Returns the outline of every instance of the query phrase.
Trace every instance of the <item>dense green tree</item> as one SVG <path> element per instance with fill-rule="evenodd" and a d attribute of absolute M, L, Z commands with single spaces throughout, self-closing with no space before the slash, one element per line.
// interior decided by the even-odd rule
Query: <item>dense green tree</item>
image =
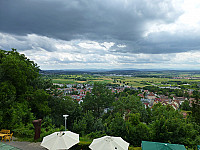
<path fill-rule="evenodd" d="M 106 123 L 106 133 L 109 135 L 113 136 L 117 136 L 121 137 L 125 139 L 127 135 L 127 133 L 125 121 L 123 118 L 122 114 L 119 113 L 115 113 L 113 117 L 110 116 L 107 120 Z"/>
<path fill-rule="evenodd" d="M 194 91 L 193 92 L 192 97 L 196 99 L 192 102 L 191 112 L 192 110 L 192 116 L 196 123 L 200 124 L 200 116 L 199 118 L 200 114 L 200 92 L 196 90 Z"/>
<path fill-rule="evenodd" d="M 1 81 L 7 81 L 11 82 L 12 85 L 15 86 L 16 90 L 16 96 L 23 94 L 27 89 L 29 85 L 30 87 L 30 82 L 35 79 L 39 76 L 39 69 L 37 65 L 32 61 L 31 61 L 22 54 L 20 54 L 14 49 L 11 51 L 2 51 L 1 49 L 0 65 L 0 69 L 2 74 L 0 80 Z"/>
<path fill-rule="evenodd" d="M 16 99 L 16 88 L 8 81 L 3 81 L 5 82 L 1 82 L 0 85 L 0 101 L 1 99 L 0 103 L 0 107 L 1 109 L 8 108 L 9 108 Z"/>
<path fill-rule="evenodd" d="M 31 110 L 34 114 L 37 119 L 42 118 L 48 115 L 51 111 L 51 110 L 48 105 L 48 101 L 47 101 L 49 96 L 50 96 L 47 92 L 42 89 L 36 89 L 38 90 L 28 91 L 27 90 L 26 94 L 24 94 L 19 98 L 23 99 L 26 99 L 29 103 L 29 107 L 30 105 Z"/>
<path fill-rule="evenodd" d="M 0 120 L 5 123 L 0 124 L 1 128 L 8 128 L 12 129 L 32 123 L 32 120 L 36 118 L 42 118 L 50 112 L 47 101 L 48 95 L 45 90 L 51 83 L 48 81 L 41 79 L 39 75 L 39 67 L 32 61 L 25 57 L 25 55 L 19 53 L 13 48 L 12 51 L 8 51 L 0 50 L 0 105 L 1 109 L 0 113 L 1 115 Z"/>
<path fill-rule="evenodd" d="M 0 93 L 1 121 L 5 123 L 1 124 L 0 123 L 1 128 L 8 128 L 12 129 L 17 127 L 21 125 L 22 124 L 26 124 L 31 121 L 32 118 L 33 120 L 33 114 L 31 113 L 31 109 L 28 102 L 24 99 L 20 99 L 21 96 L 26 93 L 27 89 L 31 87 L 30 83 L 39 76 L 39 69 L 35 63 L 31 61 L 22 54 L 19 54 L 14 48 L 12 51 L 8 51 L 0 50 Z"/>
<path fill-rule="evenodd" d="M 125 88 L 123 92 L 125 92 L 129 94 L 130 95 L 137 95 L 138 93 L 138 91 L 128 88 Z"/>
<path fill-rule="evenodd" d="M 35 89 L 43 89 L 44 90 L 49 89 L 47 88 L 54 86 L 52 84 L 52 80 L 50 79 L 45 79 L 40 76 L 41 77 L 35 78 L 35 79 L 30 81 L 30 85 L 34 88 L 33 89 L 37 90 Z"/>
<path fill-rule="evenodd" d="M 147 115 L 147 113 L 145 109 L 144 104 L 140 101 L 139 97 L 133 96 L 134 95 L 130 95 L 126 97 L 121 97 L 117 100 L 115 101 L 114 106 L 114 110 L 112 111 L 117 112 L 119 112 L 124 115 L 124 114 L 126 115 L 131 112 L 132 113 L 140 113 L 141 115 L 141 120 L 144 121 L 146 119 Z"/>
<path fill-rule="evenodd" d="M 134 113 L 136 114 L 129 114 L 129 117 L 127 121 L 126 122 L 126 126 L 127 134 L 126 138 L 127 138 L 126 140 L 133 145 L 138 147 L 140 146 L 142 141 L 145 140 L 151 140 L 151 131 L 149 127 L 144 123 L 140 122 L 140 114 L 138 113 Z"/>
<path fill-rule="evenodd" d="M 196 90 L 195 89 L 192 93 L 192 97 L 198 99 L 200 94 L 200 92 Z"/>
<path fill-rule="evenodd" d="M 152 137 L 154 141 L 165 142 L 177 143 L 187 145 L 191 147 L 193 147 L 195 144 L 195 140 L 199 134 L 199 126 L 193 123 L 189 122 L 183 118 L 183 115 L 178 111 L 174 110 L 171 106 L 167 105 L 168 106 L 163 106 L 159 104 L 158 104 L 154 106 L 152 112 L 153 116 L 152 118 L 152 122 L 150 125 L 150 127 L 152 131 Z"/>
<path fill-rule="evenodd" d="M 31 108 L 28 107 L 28 103 L 26 102 L 18 103 L 20 102 L 15 102 L 13 106 L 9 110 L 8 117 L 10 114 L 10 120 L 7 120 L 7 118 L 4 122 L 7 126 L 8 129 L 11 129 L 20 128 L 20 126 L 25 126 L 32 122 L 35 118 L 33 113 L 31 112 Z"/>
<path fill-rule="evenodd" d="M 85 113 L 82 117 L 83 118 L 76 119 L 74 122 L 73 127 L 73 131 L 74 131 L 82 135 L 91 134 L 89 133 L 96 132 L 100 132 L 100 131 L 104 132 L 104 126 L 101 118 L 97 119 L 95 119 L 95 117 L 93 115 L 92 111 L 89 111 Z"/>
<path fill-rule="evenodd" d="M 150 108 L 148 106 L 146 109 L 147 114 L 146 112 L 146 117 L 145 121 L 148 125 L 152 120 L 152 112 Z"/>
<path fill-rule="evenodd" d="M 200 103 L 199 96 L 196 96 L 195 100 L 193 101 L 191 111 L 192 109 L 192 115 L 196 123 L 200 124 L 200 116 L 199 118 L 200 114 Z"/>
<path fill-rule="evenodd" d="M 98 118 L 99 117 L 104 113 L 104 109 L 106 108 L 110 108 L 112 105 L 114 101 L 114 96 L 111 90 L 107 89 L 106 85 L 101 83 L 95 82 L 91 93 L 88 92 L 86 95 L 86 96 L 82 105 L 83 107 L 83 109 L 86 113 L 89 109 L 90 110 L 93 112 L 94 116 Z"/>
<path fill-rule="evenodd" d="M 54 96 L 50 95 L 53 93 L 49 92 L 47 93 L 46 89 L 52 86 L 51 80 L 47 80 L 42 78 L 39 74 L 39 67 L 32 61 L 31 61 L 22 54 L 20 54 L 13 48 L 12 51 L 8 51 L 0 50 L 0 107 L 2 108 L 0 111 L 0 121 L 5 123 L 0 125 L 1 128 L 11 128 L 9 129 L 20 128 L 21 125 L 26 128 L 25 126 L 32 123 L 32 119 L 46 118 L 49 116 L 52 121 L 56 126 L 60 126 L 64 124 L 63 114 L 68 114 L 69 116 L 67 120 L 70 129 L 72 124 L 76 118 L 80 117 L 81 109 L 77 102 L 68 97 L 57 97 L 54 92 Z"/>
<path fill-rule="evenodd" d="M 177 97 L 183 97 L 184 95 L 184 94 L 183 90 L 179 89 L 175 89 L 174 92 Z"/>
<path fill-rule="evenodd" d="M 181 105 L 180 107 L 182 110 L 189 111 L 191 110 L 190 103 L 188 100 L 185 100 Z"/>
<path fill-rule="evenodd" d="M 64 120 L 63 115 L 68 114 L 66 115 L 70 115 L 67 118 L 67 127 L 68 129 L 72 129 L 72 125 L 74 121 L 75 120 L 81 116 L 81 111 L 82 113 L 80 106 L 77 101 L 73 100 L 72 98 L 67 96 L 61 97 L 49 96 L 48 99 L 48 105 L 50 109 L 51 107 L 51 113 L 50 111 L 49 115 L 52 119 L 54 125 L 55 123 L 56 127 L 59 127 L 60 125 L 64 125 Z"/>

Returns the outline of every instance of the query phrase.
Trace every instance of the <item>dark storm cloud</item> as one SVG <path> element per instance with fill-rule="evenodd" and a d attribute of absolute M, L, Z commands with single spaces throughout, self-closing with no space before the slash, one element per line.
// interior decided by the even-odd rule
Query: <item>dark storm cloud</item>
<path fill-rule="evenodd" d="M 149 50 L 149 53 L 155 53 L 153 54 L 160 53 L 177 53 L 184 52 L 192 50 L 199 50 L 200 48 L 199 42 L 198 42 L 200 39 L 200 37 L 198 33 L 190 32 L 185 32 L 187 33 L 182 32 L 178 32 L 175 34 L 173 34 L 169 32 L 161 32 L 159 33 L 152 33 L 152 35 L 150 35 L 140 43 L 142 49 L 146 50 L 146 51 L 148 54 L 147 50 Z"/>
<path fill-rule="evenodd" d="M 79 39 L 86 39 L 100 41 L 110 40 L 116 42 L 123 42 L 128 45 L 129 45 L 125 51 L 134 52 L 140 52 L 145 49 L 137 41 L 142 38 L 142 36 L 147 29 L 147 24 L 154 22 L 172 23 L 181 13 L 175 9 L 169 0 L 162 0 L 164 1 L 156 0 L 152 1 L 146 0 L 134 0 L 130 1 L 126 0 L 80 0 L 41 0 L 43 1 L 35 0 L 21 0 L 17 1 L 9 0 L 0 0 L 0 18 L 1 22 L 0 27 L 0 32 L 20 35 L 24 35 L 33 33 L 39 35 L 51 37 L 58 39 L 68 40 Z M 154 52 L 156 48 L 152 48 Z"/>
<path fill-rule="evenodd" d="M 157 54 L 178 53 L 194 50 L 200 50 L 200 43 L 199 45 L 200 37 L 200 33 L 193 31 L 179 31 L 175 33 L 174 33 L 163 31 L 159 32 L 153 32 L 148 35 L 148 36 L 132 41 L 128 40 L 123 43 L 120 41 L 116 41 L 116 43 L 112 48 L 111 52 L 133 53 L 138 53 Z M 116 46 L 121 43 L 120 42 L 125 45 L 127 46 L 125 47 L 121 47 L 123 48 Z"/>

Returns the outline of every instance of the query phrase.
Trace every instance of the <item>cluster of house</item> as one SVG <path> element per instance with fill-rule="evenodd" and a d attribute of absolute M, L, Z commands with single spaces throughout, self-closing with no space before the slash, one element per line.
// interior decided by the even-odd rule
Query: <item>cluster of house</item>
<path fill-rule="evenodd" d="M 81 84 L 65 84 L 67 85 L 55 83 L 53 84 L 56 85 L 60 87 L 61 88 L 57 88 L 63 96 L 69 96 L 74 99 L 78 101 L 79 103 L 82 102 L 85 97 L 87 92 L 91 92 L 91 90 L 93 87 L 88 84 L 85 85 Z"/>
<path fill-rule="evenodd" d="M 147 91 L 149 90 L 145 90 L 141 93 L 137 95 L 141 98 L 141 100 L 145 105 L 146 109 L 147 107 L 152 108 L 154 104 L 161 103 L 163 105 L 168 105 L 172 106 L 176 111 L 185 100 L 189 100 L 189 103 L 191 107 L 193 100 L 194 102 L 194 98 L 189 98 L 189 99 L 185 97 L 177 97 L 173 95 L 172 94 L 169 98 L 169 96 L 162 95 L 158 95 L 152 92 Z M 189 91 L 190 93 L 191 95 L 191 91 Z"/>
<path fill-rule="evenodd" d="M 142 90 L 140 94 L 137 95 L 141 98 L 141 100 L 145 105 L 146 109 L 147 107 L 152 108 L 154 104 L 160 103 L 163 105 L 168 105 L 172 106 L 175 110 L 179 109 L 180 105 L 186 100 L 189 100 L 191 106 L 194 99 L 195 98 L 191 98 L 189 99 L 185 97 L 177 97 L 174 95 L 169 96 L 161 95 L 155 94 L 157 93 L 150 92 L 147 90 Z M 92 93 L 91 92 L 93 88 L 93 85 L 87 84 L 69 84 L 65 85 L 65 88 L 63 88 L 64 84 L 53 84 L 60 86 L 61 88 L 57 88 L 57 90 L 60 90 L 63 95 L 72 97 L 73 99 L 78 101 L 79 103 L 83 101 L 86 96 L 87 91 L 88 92 Z M 126 87 L 117 87 L 107 86 L 107 88 L 111 90 L 114 93 L 118 93 L 124 91 L 125 88 L 128 88 Z M 188 92 L 190 96 L 191 95 L 193 91 L 191 90 L 189 90 Z M 129 88 L 131 88 L 131 87 L 127 87 Z M 137 90 L 136 88 L 135 90 Z"/>
<path fill-rule="evenodd" d="M 61 88 L 57 88 L 57 90 L 59 90 L 62 95 L 67 96 L 69 96 L 75 100 L 76 100 L 80 103 L 83 102 L 83 101 L 85 97 L 87 92 L 91 93 L 92 88 L 93 90 L 93 85 L 87 84 L 65 84 L 67 85 L 55 83 L 53 84 L 56 85 L 60 87 Z M 113 93 L 117 93 L 121 92 L 126 88 L 124 87 L 117 87 L 113 88 L 112 86 L 107 86 L 107 88 L 111 90 Z"/>

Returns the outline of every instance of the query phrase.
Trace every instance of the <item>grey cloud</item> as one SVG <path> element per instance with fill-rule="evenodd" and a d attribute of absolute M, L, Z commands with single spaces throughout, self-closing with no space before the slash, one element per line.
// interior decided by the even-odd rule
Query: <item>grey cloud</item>
<path fill-rule="evenodd" d="M 125 55 L 118 57 L 118 58 L 117 62 L 122 63 L 130 63 L 137 64 L 140 63 L 138 64 L 142 63 L 140 64 L 149 63 L 166 63 L 170 62 L 171 58 L 175 56 L 168 54 L 140 54 L 142 55 L 138 54 L 133 54 L 135 55 Z"/>
<path fill-rule="evenodd" d="M 24 37 L 20 36 L 19 37 L 17 36 L 11 36 L 7 34 L 4 34 L 0 33 L 0 43 L 1 49 L 7 50 L 11 50 L 11 48 L 18 48 L 16 49 L 20 48 L 20 50 L 27 50 L 32 49 L 32 47 L 30 43 L 28 42 L 27 41 Z"/>
<path fill-rule="evenodd" d="M 6 50 L 11 50 L 11 48 L 16 48 L 17 50 L 22 52 L 23 51 L 31 50 L 31 52 L 44 50 L 50 52 L 58 51 L 56 52 L 61 53 L 63 53 L 64 52 L 72 54 L 83 54 L 81 55 L 90 54 L 98 54 L 102 56 L 106 56 L 104 55 L 110 52 L 108 50 L 107 52 L 101 43 L 95 43 L 99 44 L 99 47 L 97 48 L 92 47 L 87 49 L 87 48 L 80 47 L 78 44 L 83 43 L 88 43 L 86 40 L 85 42 L 83 41 L 81 42 L 80 40 L 74 41 L 67 41 L 50 38 L 43 36 L 39 36 L 34 34 L 30 34 L 26 36 L 22 36 L 16 35 L 6 34 L 0 33 L 0 48 Z M 65 48 L 65 46 L 66 45 L 69 47 Z M 59 47 L 60 44 L 60 49 Z M 58 48 L 57 46 L 58 44 Z"/>
<path fill-rule="evenodd" d="M 89 64 L 98 63 L 96 64 L 106 63 L 105 59 L 103 57 L 102 59 L 100 55 L 99 57 L 97 56 L 93 57 L 89 55 L 86 57 L 89 57 L 85 60 L 81 59 L 77 59 L 76 57 L 71 60 L 67 58 L 62 59 L 55 57 L 50 57 L 48 61 L 51 62 L 55 62 L 59 64 L 65 64 L 74 63 Z"/>
<path fill-rule="evenodd" d="M 148 25 L 154 22 L 168 24 L 175 22 L 178 17 L 182 14 L 182 11 L 173 6 L 170 0 L 155 0 L 151 1 L 147 0 L 134 0 L 130 1 L 120 0 L 72 0 L 22 0 L 15 2 L 11 0 L 0 0 L 0 18 L 1 22 L 0 27 L 0 32 L 14 35 L 15 40 L 10 39 L 7 43 L 1 43 L 1 48 L 9 49 L 15 46 L 21 50 L 40 49 L 44 49 L 48 51 L 57 51 L 57 49 L 54 45 L 55 42 L 61 39 L 67 41 L 80 40 L 89 40 L 96 41 L 100 43 L 107 42 L 113 42 L 116 44 L 110 48 L 108 52 L 95 50 L 89 51 L 76 45 L 78 43 L 71 43 L 77 49 L 74 49 L 70 52 L 85 54 L 97 53 L 103 55 L 107 53 L 122 53 L 126 54 L 135 53 L 160 54 L 183 52 L 191 50 L 199 50 L 200 48 L 199 42 L 200 38 L 199 33 L 179 32 L 172 34 L 168 32 L 157 32 L 149 34 L 147 37 L 143 37 L 144 33 L 148 30 Z M 33 37 L 28 42 L 26 36 L 28 34 L 33 34 L 40 35 L 42 36 Z M 54 41 L 45 38 L 45 36 L 54 38 Z M 116 45 L 126 45 L 126 47 L 119 47 Z"/>
<path fill-rule="evenodd" d="M 15 48 L 21 51 L 30 50 L 39 50 L 43 49 L 49 51 L 56 51 L 56 48 L 54 44 L 56 43 L 56 40 L 41 36 L 38 36 L 34 34 L 25 36 L 13 35 L 0 33 L 0 38 L 1 48 L 6 50 L 10 50 L 11 48 Z"/>
<path fill-rule="evenodd" d="M 198 41 L 200 41 L 200 37 L 198 33 L 190 32 L 178 32 L 175 34 L 174 34 L 167 32 L 160 32 L 158 33 L 152 33 L 148 38 L 143 40 L 140 45 L 142 45 L 141 47 L 145 50 L 147 50 L 144 52 L 148 53 L 147 49 L 148 50 L 149 48 L 150 53 L 177 53 L 184 52 L 192 50 L 200 50 L 200 46 Z"/>
<path fill-rule="evenodd" d="M 168 32 L 164 31 L 166 32 L 154 32 L 148 35 L 147 37 L 141 38 L 135 41 L 127 41 L 122 44 L 125 44 L 127 46 L 124 48 L 117 47 L 117 44 L 114 46 L 112 48 L 111 52 L 113 51 L 114 53 L 118 52 L 125 53 L 137 53 L 156 54 L 160 54 L 177 53 L 189 51 L 194 50 L 200 50 L 200 44 L 199 46 L 200 37 L 200 33 L 196 32 L 180 32 L 172 33 Z M 116 43 L 121 43 L 120 42 L 120 41 L 116 41 Z"/>
<path fill-rule="evenodd" d="M 173 22 L 181 12 L 175 10 L 169 0 L 162 0 L 164 1 L 156 0 L 152 1 L 146 0 L 135 0 L 131 1 L 117 0 L 119 1 L 113 0 L 74 0 L 69 1 L 63 0 L 45 0 L 41 1 L 35 0 L 22 0 L 15 2 L 11 0 L 0 0 L 0 20 L 2 20 L 0 27 L 1 32 L 23 35 L 32 33 L 56 38 L 65 40 L 80 39 L 91 39 L 100 40 L 104 39 L 121 40 L 135 40 L 141 37 L 141 36 L 146 29 L 146 23 L 157 21 L 168 23 Z"/>
<path fill-rule="evenodd" d="M 50 57 L 48 61 L 51 62 L 55 62 L 61 64 L 63 64 L 76 63 L 81 61 L 72 60 L 68 60 L 70 59 L 66 58 L 63 60 L 59 59 L 61 58 L 54 57 Z"/>

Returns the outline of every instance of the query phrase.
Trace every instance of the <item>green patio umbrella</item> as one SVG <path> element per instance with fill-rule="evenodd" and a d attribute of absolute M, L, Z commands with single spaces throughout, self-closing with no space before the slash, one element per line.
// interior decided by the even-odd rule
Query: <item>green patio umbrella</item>
<path fill-rule="evenodd" d="M 185 145 L 175 144 L 166 143 L 154 142 L 146 141 L 142 141 L 142 150 L 185 150 L 187 149 L 183 146 Z"/>
<path fill-rule="evenodd" d="M 200 150 L 200 145 L 197 145 L 197 149 Z"/>

